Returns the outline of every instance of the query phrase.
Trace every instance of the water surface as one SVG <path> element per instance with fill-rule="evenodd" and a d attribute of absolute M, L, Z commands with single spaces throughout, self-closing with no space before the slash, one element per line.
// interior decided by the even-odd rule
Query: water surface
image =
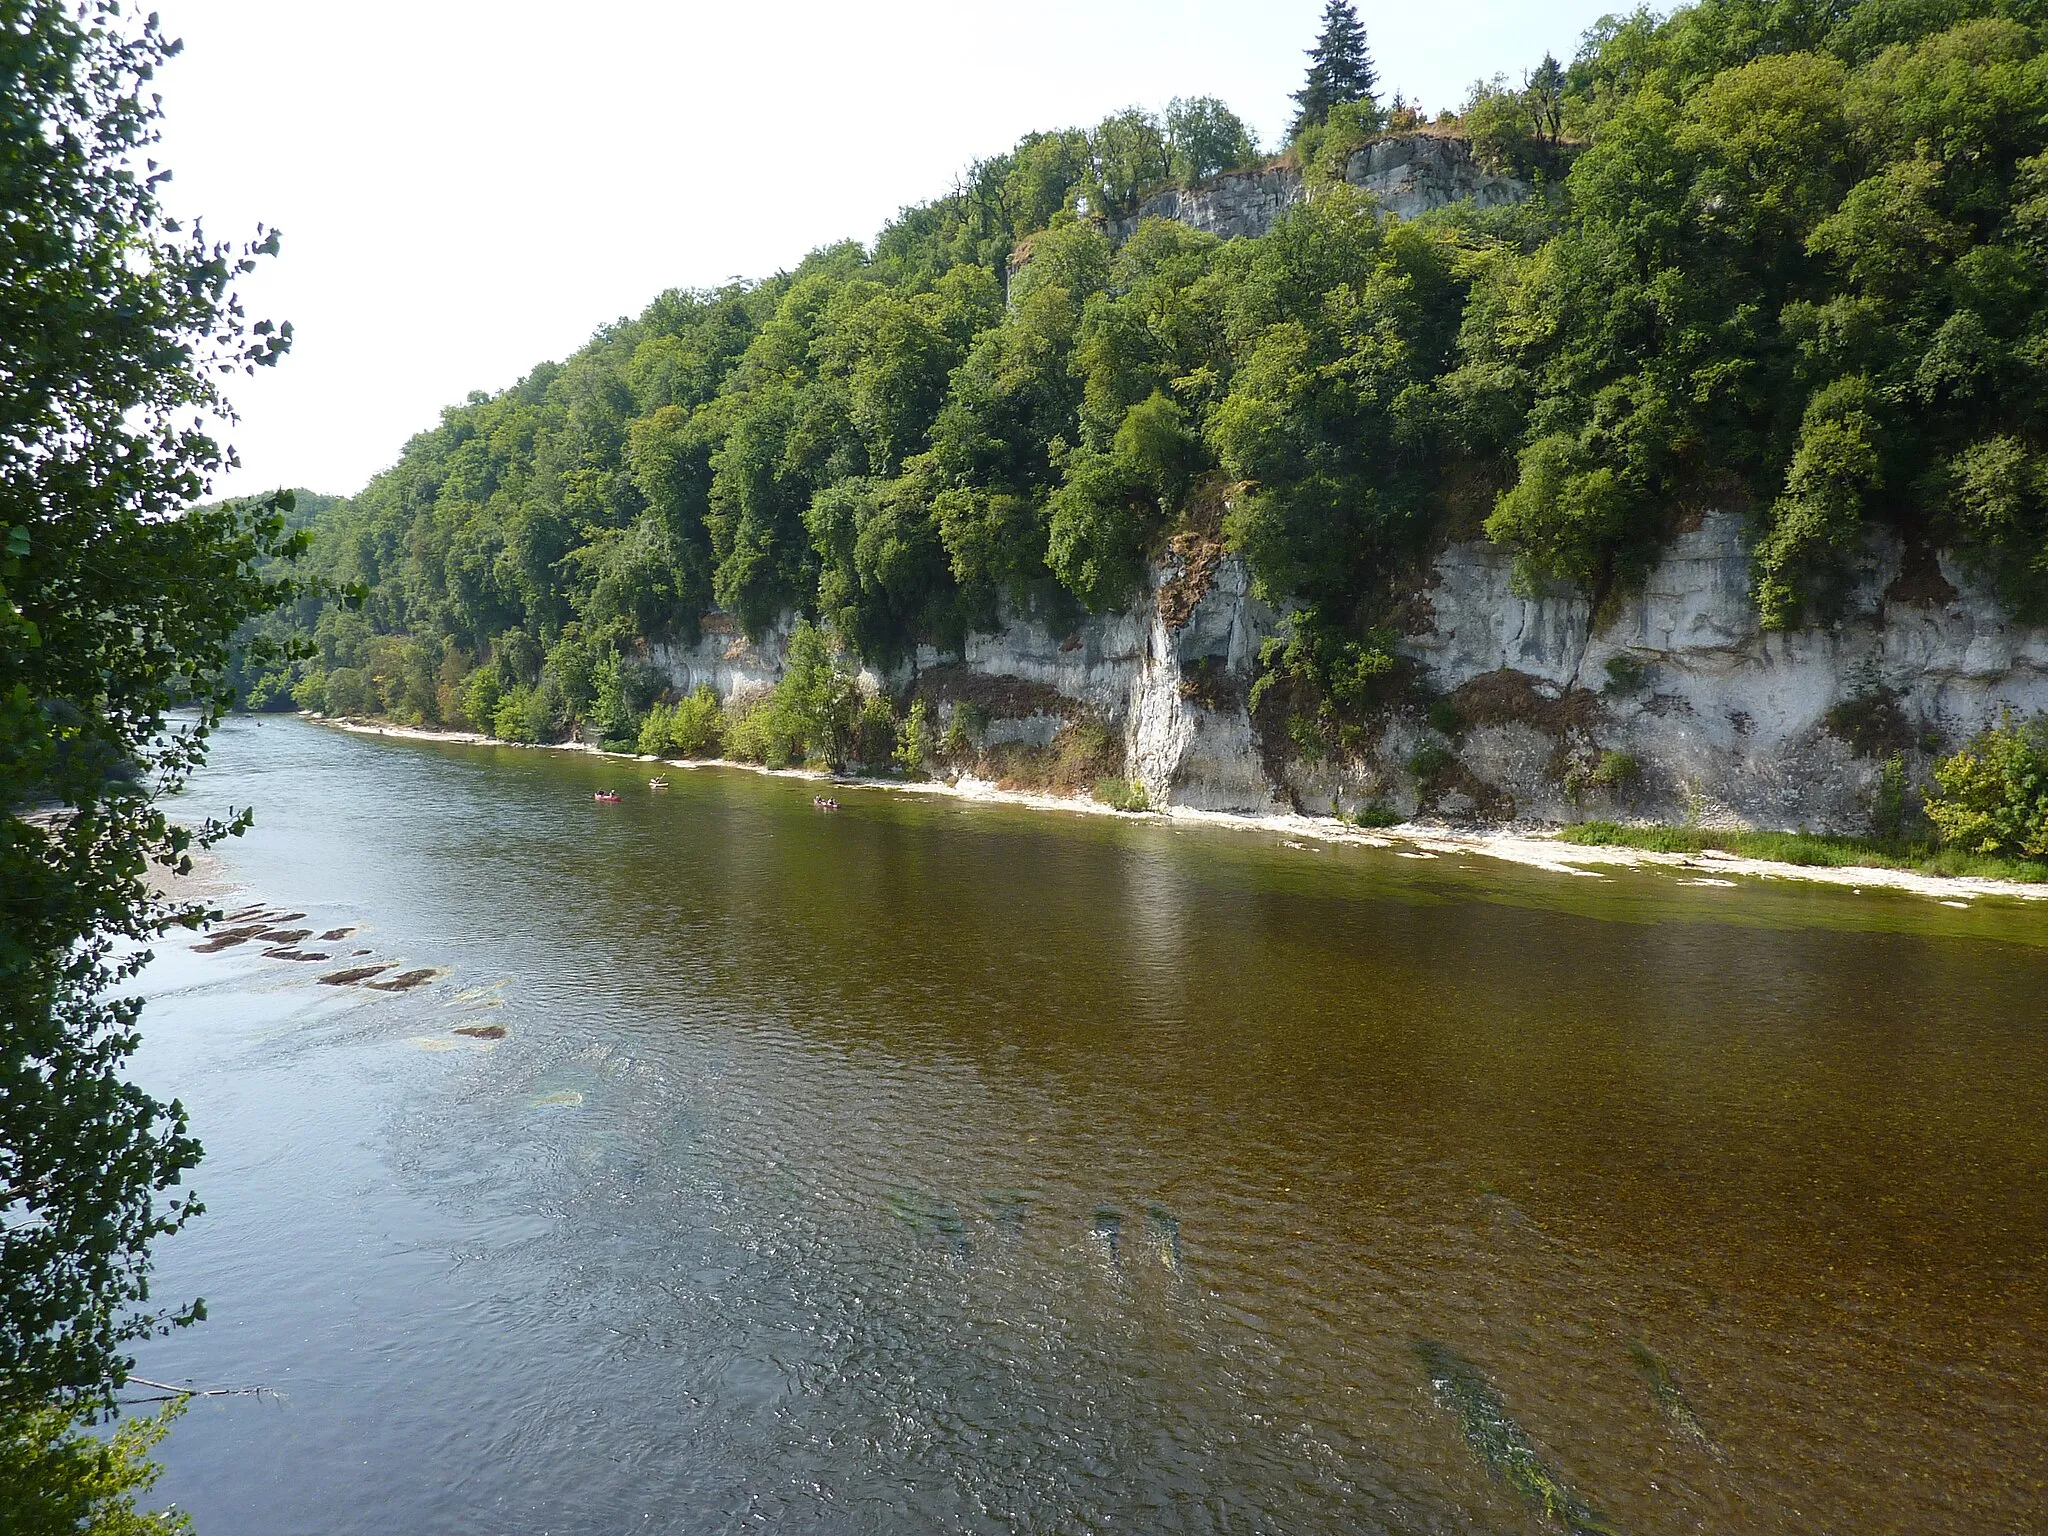
<path fill-rule="evenodd" d="M 814 812 L 810 784 L 725 771 L 678 772 L 659 796 L 633 763 L 362 738 L 277 719 L 228 725 L 193 806 L 258 805 L 258 830 L 227 850 L 239 894 L 353 933 L 318 964 L 161 945 L 139 1074 L 186 1102 L 210 1155 L 194 1180 L 208 1213 L 161 1251 L 160 1294 L 207 1296 L 212 1321 L 144 1352 L 144 1375 L 274 1386 L 283 1399 L 202 1401 L 165 1445 L 166 1488 L 209 1532 L 1028 1531 L 1997 1531 L 2029 1528 L 2048 1504 L 2048 1339 L 2041 1236 L 2048 1207 L 2048 911 L 1764 882 L 1704 890 L 1654 872 L 1577 879 L 1488 861 L 1285 847 L 1279 838 L 842 789 L 839 815 Z M 318 983 L 345 960 L 446 972 L 403 995 Z M 1531 1465 L 1571 1502 L 1534 1503 Z"/>

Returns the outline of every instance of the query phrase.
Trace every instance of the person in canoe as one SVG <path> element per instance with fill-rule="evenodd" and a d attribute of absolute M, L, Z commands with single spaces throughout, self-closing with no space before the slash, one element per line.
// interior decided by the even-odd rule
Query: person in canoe
<path fill-rule="evenodd" d="M 834 798 L 825 796 L 814 797 L 814 806 L 821 811 L 836 811 L 840 809 L 840 805 Z"/>
<path fill-rule="evenodd" d="M 595 792 L 593 797 L 596 802 L 603 803 L 619 803 L 622 797 L 615 791 L 607 789 L 600 789 Z"/>
<path fill-rule="evenodd" d="M 648 781 L 648 788 L 656 791 L 669 789 L 670 785 L 669 780 L 664 776 L 653 776 Z"/>

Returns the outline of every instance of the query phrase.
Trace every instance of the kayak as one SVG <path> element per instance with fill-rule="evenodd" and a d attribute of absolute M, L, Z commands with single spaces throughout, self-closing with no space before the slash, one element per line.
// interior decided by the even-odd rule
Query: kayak
<path fill-rule="evenodd" d="M 600 803 L 618 803 L 622 797 L 616 792 L 608 790 L 601 790 L 594 793 L 593 799 Z"/>

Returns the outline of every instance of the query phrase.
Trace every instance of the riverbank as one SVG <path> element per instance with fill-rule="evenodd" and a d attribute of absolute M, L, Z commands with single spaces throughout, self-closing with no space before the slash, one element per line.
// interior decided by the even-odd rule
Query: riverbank
<path fill-rule="evenodd" d="M 1370 830 L 1297 812 L 1235 813 L 1176 807 L 1132 813 L 1089 799 L 1002 789 L 993 782 L 975 779 L 911 781 L 837 775 L 806 768 L 775 768 L 727 759 L 669 759 L 610 752 L 579 742 L 548 744 L 510 743 L 475 732 L 435 730 L 312 715 L 310 720 L 356 734 L 459 744 L 576 752 L 681 770 L 722 769 L 1078 814 L 1113 816 L 1144 815 L 1184 823 L 1276 835 L 1307 852 L 1299 840 L 1390 849 L 1411 857 L 1480 856 L 1564 875 L 1598 878 L 1603 870 L 1616 868 L 1665 869 L 1686 875 L 1685 883 L 1705 886 L 1734 884 L 1732 877 L 1802 881 L 1859 891 L 1884 890 L 1921 895 L 1955 904 L 1989 896 L 2048 902 L 2048 886 L 1977 876 L 1947 876 L 1871 866 L 1825 866 L 1788 863 L 1709 849 L 1693 852 L 1669 852 L 1610 844 L 1567 843 L 1552 829 L 1527 827 L 1478 830 L 1415 822 Z"/>

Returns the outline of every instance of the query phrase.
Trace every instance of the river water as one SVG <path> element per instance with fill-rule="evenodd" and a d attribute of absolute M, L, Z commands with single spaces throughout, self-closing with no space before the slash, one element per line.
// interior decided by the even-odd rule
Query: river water
<path fill-rule="evenodd" d="M 369 739 L 280 719 L 229 723 L 189 807 L 258 806 L 257 830 L 226 849 L 238 906 L 304 914 L 313 962 L 167 940 L 148 972 L 142 1081 L 185 1102 L 209 1155 L 193 1181 L 208 1212 L 160 1250 L 159 1296 L 205 1295 L 211 1321 L 143 1351 L 142 1374 L 281 1392 L 198 1402 L 165 1444 L 166 1492 L 209 1533 L 753 1531 L 2007 1531 L 2040 1527 L 2048 1476 L 2048 910 L 1758 882 L 1690 887 L 1668 872 L 1575 878 L 1473 858 L 1286 847 L 1281 837 L 842 789 L 839 815 L 814 811 L 812 784 L 724 770 L 680 771 L 655 795 L 638 765 L 565 754 Z M 415 991 L 382 993 L 317 978 L 367 964 L 435 972 Z"/>

